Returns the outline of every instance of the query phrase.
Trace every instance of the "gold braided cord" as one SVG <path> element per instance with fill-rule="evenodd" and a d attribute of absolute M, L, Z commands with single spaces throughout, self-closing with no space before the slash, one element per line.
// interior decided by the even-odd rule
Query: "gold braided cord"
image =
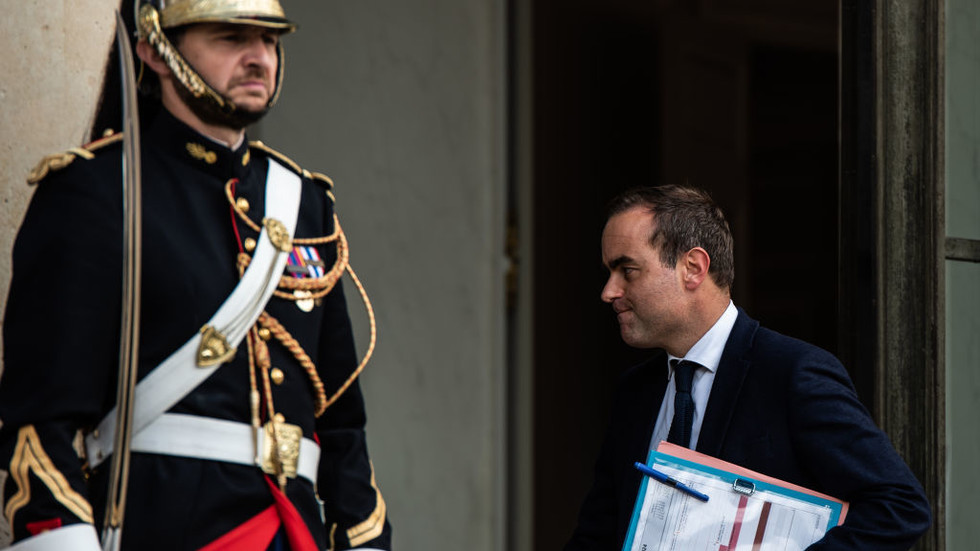
<path fill-rule="evenodd" d="M 257 322 L 269 331 L 294 357 L 306 371 L 315 392 L 315 414 L 318 418 L 326 409 L 326 394 L 324 386 L 317 372 L 316 367 L 312 361 L 295 338 L 273 317 L 266 312 L 262 312 Z"/>
<path fill-rule="evenodd" d="M 275 412 L 270 379 L 270 375 L 271 359 L 269 353 L 268 346 L 260 337 L 256 341 L 256 359 L 261 369 L 263 391 L 266 397 L 267 415 L 272 427 L 272 431 L 268 435 L 272 440 L 273 449 L 279 450 L 280 435 L 278 422 L 283 418 Z M 278 484 L 281 490 L 285 491 L 287 481 L 285 473 L 279 464 L 276 469 L 276 476 Z M 256 326 L 253 326 L 252 331 L 258 336 Z"/>
<path fill-rule="evenodd" d="M 249 381 L 250 387 L 249 398 L 249 402 L 251 414 L 252 438 L 253 447 L 255 451 L 255 456 L 256 464 L 259 463 L 260 454 L 258 437 L 261 425 L 260 412 L 260 406 L 261 400 L 256 378 L 254 357 L 253 342 L 259 340 L 257 331 L 254 326 L 246 337 L 248 349 L 249 365 Z"/>
<path fill-rule="evenodd" d="M 351 385 L 363 370 L 373 353 L 376 342 L 376 324 L 374 312 L 371 303 L 363 286 L 353 270 L 348 263 L 347 271 L 358 290 L 363 302 L 368 316 L 370 327 L 370 339 L 367 351 L 358 366 L 352 373 L 345 382 L 327 401 L 325 407 L 332 405 Z"/>
<path fill-rule="evenodd" d="M 253 230 L 258 233 L 262 230 L 261 226 L 250 218 L 237 204 L 232 189 L 232 185 L 235 180 L 233 179 L 226 182 L 225 188 L 225 194 L 230 205 L 240 220 L 241 220 Z M 331 234 L 319 237 L 311 238 L 295 238 L 291 241 L 296 245 L 314 245 L 328 243 L 338 239 L 342 232 L 339 224 L 339 220 L 335 212 L 334 215 L 334 230 Z"/>
<path fill-rule="evenodd" d="M 260 373 L 262 377 L 262 383 L 263 393 L 266 399 L 267 417 L 270 421 L 275 418 L 275 410 L 273 401 L 272 390 L 269 374 L 271 363 L 268 347 L 261 338 L 256 340 L 258 357 L 257 359 L 260 369 Z"/>
<path fill-rule="evenodd" d="M 349 274 L 361 297 L 367 313 L 370 327 L 370 340 L 364 356 L 352 373 L 331 397 L 326 398 L 326 392 L 315 365 L 299 343 L 274 317 L 263 311 L 256 323 L 269 330 L 284 347 L 291 352 L 307 373 L 315 392 L 315 414 L 317 418 L 350 387 L 364 369 L 373 354 L 377 338 L 376 321 L 372 305 L 362 284 L 349 264 L 349 249 L 347 240 L 339 222 L 338 216 L 334 213 L 334 231 L 329 235 L 317 238 L 293 239 L 293 244 L 321 244 L 336 241 L 337 259 L 328 274 L 315 278 L 303 278 L 281 277 L 278 285 L 279 289 L 314 291 L 303 299 L 319 299 L 331 292 L 345 271 Z M 253 349 L 250 345 L 250 361 L 254 357 L 261 370 L 270 417 L 273 411 L 269 389 L 268 371 L 271 366 L 268 348 L 253 326 L 254 338 L 248 341 L 255 344 Z M 238 217 L 257 233 L 262 229 L 237 205 L 232 189 L 233 179 L 225 184 L 225 193 L 231 207 Z M 240 277 L 251 262 L 251 257 L 245 253 L 239 253 L 236 259 Z M 297 295 L 275 290 L 273 295 L 286 300 L 296 301 L 300 299 Z M 253 389 L 255 384 L 253 377 L 252 381 Z"/>
<path fill-rule="evenodd" d="M 316 278 L 302 278 L 282 277 L 278 284 L 278 288 L 293 290 L 317 290 L 303 299 L 319 299 L 329 293 L 334 287 L 346 268 L 348 256 L 346 246 L 346 239 L 342 248 L 338 242 L 338 259 L 326 275 Z M 237 259 L 239 274 L 243 273 L 250 263 L 251 257 L 246 253 L 239 253 Z M 273 295 L 286 300 L 295 301 L 302 299 L 294 294 L 276 290 Z"/>
<path fill-rule="evenodd" d="M 312 291 L 310 296 L 305 298 L 316 299 L 324 297 L 332 290 L 349 265 L 349 251 L 345 235 L 341 232 L 337 244 L 337 259 L 329 272 L 322 276 L 315 278 L 301 278 L 285 277 L 281 278 L 278 287 L 283 289 Z M 277 290 L 273 292 L 275 296 L 289 300 L 297 300 L 296 295 Z"/>
<path fill-rule="evenodd" d="M 312 361 L 301 346 L 277 320 L 265 311 L 260 315 L 258 323 L 271 332 L 293 355 L 307 373 L 316 394 L 315 398 L 316 404 L 315 415 L 318 417 L 350 387 L 366 366 L 373 354 L 377 339 L 376 321 L 372 305 L 366 291 L 353 269 L 347 264 L 346 269 L 361 296 L 368 318 L 370 329 L 370 337 L 367 351 L 356 368 L 332 396 L 325 399 L 325 388 Z M 249 356 L 255 356 L 260 367 L 266 372 L 270 365 L 268 348 L 260 338 L 255 338 L 256 348 Z M 248 256 L 240 253 L 239 258 L 240 271 L 247 264 Z"/>
<path fill-rule="evenodd" d="M 261 228 L 257 223 L 250 219 L 247 215 L 237 204 L 232 190 L 232 186 L 237 180 L 233 178 L 227 181 L 224 188 L 226 197 L 236 215 L 254 231 L 258 233 L 261 232 Z"/>
<path fill-rule="evenodd" d="M 239 277 L 241 278 L 245 270 L 248 266 L 250 264 L 251 258 L 247 253 L 241 252 L 237 254 L 237 265 L 239 272 Z"/>
<path fill-rule="evenodd" d="M 331 268 L 325 275 L 314 278 L 281 277 L 277 288 L 293 291 L 297 290 L 312 291 L 309 295 L 301 298 L 315 300 L 324 297 L 333 289 L 349 265 L 349 249 L 345 235 L 340 228 L 339 221 L 335 218 L 336 232 L 339 238 L 337 242 L 337 259 Z M 238 253 L 237 264 L 240 276 L 250 263 L 251 257 L 245 253 Z M 283 291 L 275 290 L 274 295 L 285 300 L 296 301 L 301 299 L 294 294 Z"/>
<path fill-rule="evenodd" d="M 258 336 L 258 333 L 254 325 L 253 328 L 256 332 L 255 349 L 254 351 L 256 363 L 262 371 L 268 371 L 271 367 L 271 357 L 268 346 L 264 339 Z"/>
<path fill-rule="evenodd" d="M 331 242 L 337 239 L 342 234 L 336 214 L 334 214 L 334 231 L 329 235 L 313 238 L 293 238 L 292 243 L 299 245 L 317 245 Z"/>

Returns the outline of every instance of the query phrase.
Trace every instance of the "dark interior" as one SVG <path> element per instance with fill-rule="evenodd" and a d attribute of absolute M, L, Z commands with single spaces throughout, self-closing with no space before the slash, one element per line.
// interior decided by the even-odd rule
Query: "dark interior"
<path fill-rule="evenodd" d="M 709 190 L 728 215 L 736 243 L 735 303 L 770 328 L 837 352 L 838 196 L 838 5 L 828 0 L 651 1 L 603 0 L 534 0 L 533 29 L 534 289 L 534 549 L 559 549 L 571 534 L 581 502 L 591 483 L 593 465 L 605 426 L 617 374 L 645 356 L 621 343 L 612 310 L 598 299 L 606 275 L 599 259 L 604 206 L 615 193 L 637 185 L 684 183 Z"/>

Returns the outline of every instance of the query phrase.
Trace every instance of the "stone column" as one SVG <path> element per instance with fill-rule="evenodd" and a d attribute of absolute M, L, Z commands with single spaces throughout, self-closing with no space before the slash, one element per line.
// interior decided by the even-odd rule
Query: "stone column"
<path fill-rule="evenodd" d="M 108 47 L 114 33 L 113 10 L 114 2 L 107 0 L 24 1 L 4 3 L 4 17 L 0 18 L 0 72 L 3 76 L 0 85 L 0 155 L 0 303 L 5 306 L 11 273 L 11 248 L 33 190 L 26 183 L 26 176 L 36 163 L 45 155 L 85 143 L 89 123 L 93 115 Z M 10 543 L 8 529 L 4 519 L 0 524 L 0 548 Z M 0 327 L 3 310 L 0 306 Z M 0 472 L 0 482 L 6 473 Z"/>
<path fill-rule="evenodd" d="M 842 7 L 843 50 L 842 63 L 841 222 L 842 226 L 841 329 L 842 355 L 847 365 L 860 366 L 872 377 L 874 415 L 924 487 L 933 509 L 933 526 L 914 549 L 945 550 L 945 383 L 944 244 L 944 6 L 938 0 L 844 0 Z"/>
<path fill-rule="evenodd" d="M 83 144 L 93 115 L 108 47 L 114 31 L 113 2 L 105 0 L 48 1 L 11 2 L 4 6 L 4 17 L 0 19 L 0 47 L 5 53 L 0 59 L 0 103 L 5 106 L 0 112 L 0 249 L 0 294 L 5 305 L 11 272 L 10 257 L 13 241 L 33 190 L 25 184 L 28 173 L 42 156 Z"/>

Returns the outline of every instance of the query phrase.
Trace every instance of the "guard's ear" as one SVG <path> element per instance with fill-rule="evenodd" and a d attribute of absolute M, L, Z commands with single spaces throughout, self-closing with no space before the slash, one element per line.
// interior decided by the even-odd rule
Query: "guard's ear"
<path fill-rule="evenodd" d="M 136 53 L 143 63 L 158 75 L 162 77 L 170 74 L 170 69 L 154 48 L 144 39 L 138 41 L 136 45 Z"/>
<path fill-rule="evenodd" d="M 695 247 L 688 251 L 683 255 L 679 264 L 684 285 L 687 290 L 696 290 L 708 276 L 710 264 L 710 258 L 707 252 L 701 247 Z"/>

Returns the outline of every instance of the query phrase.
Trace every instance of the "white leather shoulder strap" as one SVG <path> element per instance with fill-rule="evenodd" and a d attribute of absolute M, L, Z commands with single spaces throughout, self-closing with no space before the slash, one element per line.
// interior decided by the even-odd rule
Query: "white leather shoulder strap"
<path fill-rule="evenodd" d="M 260 233 L 253 258 L 239 283 L 207 324 L 225 336 L 229 347 L 236 348 L 258 318 L 277 286 L 290 254 L 273 246 L 267 226 Z M 188 394 L 218 369 L 222 364 L 205 367 L 197 366 L 197 353 L 203 336 L 198 332 L 137 384 L 134 397 L 133 430 L 134 436 Z M 301 178 L 270 158 L 266 187 L 266 218 L 280 221 L 291 239 L 295 231 L 301 195 Z M 86 439 L 86 447 L 90 466 L 95 467 L 112 453 L 117 413 L 115 407 Z"/>

